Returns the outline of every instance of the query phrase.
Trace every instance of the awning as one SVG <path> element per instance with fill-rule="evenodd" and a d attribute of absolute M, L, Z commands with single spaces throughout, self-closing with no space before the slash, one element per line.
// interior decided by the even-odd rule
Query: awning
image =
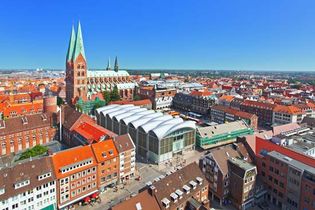
<path fill-rule="evenodd" d="M 90 197 L 86 197 L 82 200 L 86 203 L 87 203 L 91 201 L 91 198 Z"/>
<path fill-rule="evenodd" d="M 95 192 L 97 193 L 93 193 L 90 197 L 93 199 L 98 198 L 99 194 L 100 193 Z"/>

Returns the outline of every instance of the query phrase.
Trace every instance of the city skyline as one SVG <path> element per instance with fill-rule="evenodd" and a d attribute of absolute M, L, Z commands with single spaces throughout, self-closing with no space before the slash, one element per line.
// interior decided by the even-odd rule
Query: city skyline
<path fill-rule="evenodd" d="M 48 68 L 64 69 L 65 60 L 64 55 L 67 50 L 67 43 L 71 30 L 71 26 L 81 21 L 87 59 L 89 68 L 105 69 L 109 57 L 114 58 L 117 54 L 122 68 L 133 69 L 182 69 L 249 70 L 314 71 L 315 67 L 315 43 L 311 37 L 315 32 L 315 27 L 311 20 L 313 18 L 312 9 L 315 4 L 310 1 L 291 2 L 283 1 L 274 2 L 266 0 L 264 3 L 248 1 L 237 2 L 227 1 L 222 2 L 206 1 L 195 2 L 191 1 L 153 2 L 138 1 L 134 3 L 119 1 L 103 3 L 97 2 L 88 3 L 83 1 L 78 5 L 71 1 L 62 6 L 21 2 L 20 8 L 14 7 L 15 1 L 2 3 L 1 7 L 4 16 L 9 16 L 14 6 L 13 16 L 0 19 L 0 27 L 5 28 L 0 35 L 0 55 L 2 59 L 0 69 L 15 69 Z"/>

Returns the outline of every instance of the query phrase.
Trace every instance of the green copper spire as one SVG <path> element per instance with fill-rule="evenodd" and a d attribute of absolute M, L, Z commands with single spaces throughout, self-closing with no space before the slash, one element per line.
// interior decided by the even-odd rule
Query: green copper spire
<path fill-rule="evenodd" d="M 116 55 L 114 66 L 114 71 L 118 72 L 119 70 L 118 59 Z"/>
<path fill-rule="evenodd" d="M 67 53 L 66 60 L 67 62 L 71 61 L 74 49 L 75 43 L 75 38 L 76 40 L 74 27 L 72 24 L 72 29 L 70 38 L 69 45 Z"/>
<path fill-rule="evenodd" d="M 78 26 L 78 28 L 77 33 L 75 45 L 72 59 L 73 59 L 74 62 L 75 60 L 79 55 L 80 53 L 84 58 L 85 59 L 86 59 L 85 54 L 83 40 L 81 28 L 81 25 L 79 21 Z"/>
<path fill-rule="evenodd" d="M 110 59 L 109 57 L 107 66 L 106 70 L 111 70 Z"/>

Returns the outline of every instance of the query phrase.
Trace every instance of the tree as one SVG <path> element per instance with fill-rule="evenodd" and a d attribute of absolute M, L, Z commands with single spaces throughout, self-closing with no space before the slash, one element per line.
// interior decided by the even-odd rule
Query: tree
<path fill-rule="evenodd" d="M 103 93 L 103 97 L 107 105 L 111 100 L 111 93 L 108 91 L 104 91 Z"/>
<path fill-rule="evenodd" d="M 135 94 L 133 98 L 134 101 L 138 101 L 142 99 L 141 98 L 139 95 Z"/>
<path fill-rule="evenodd" d="M 64 104 L 64 102 L 62 98 L 58 96 L 57 99 L 57 105 L 60 106 L 60 105 Z"/>
<path fill-rule="evenodd" d="M 31 149 L 28 149 L 24 152 L 23 152 L 18 160 L 28 159 L 28 158 L 37 156 L 47 153 L 48 149 L 49 148 L 39 145 L 37 145 Z"/>
<path fill-rule="evenodd" d="M 120 99 L 120 95 L 118 89 L 117 85 L 116 87 L 115 85 L 110 95 L 110 101 L 119 101 Z"/>

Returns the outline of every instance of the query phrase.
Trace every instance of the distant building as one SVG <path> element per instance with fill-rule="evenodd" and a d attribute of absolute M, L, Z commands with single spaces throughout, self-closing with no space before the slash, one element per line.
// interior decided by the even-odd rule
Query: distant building
<path fill-rule="evenodd" d="M 0 169 L 0 195 L 1 209 L 7 210 L 16 209 L 57 209 L 57 200 L 56 179 L 51 160 L 49 157 L 44 157 L 44 158 L 29 160 L 22 162 L 17 163 L 13 165 Z"/>
<path fill-rule="evenodd" d="M 132 104 L 136 106 L 140 106 L 138 107 L 149 109 L 149 110 L 152 109 L 152 102 L 148 99 L 142 99 L 144 100 L 130 101 L 113 101 L 107 104 L 109 105 L 114 104 L 123 105 L 128 104 Z"/>
<path fill-rule="evenodd" d="M 301 109 L 297 107 L 293 106 L 277 105 L 276 105 L 273 110 L 273 124 L 278 125 L 292 123 L 300 123 L 302 120 L 303 113 Z"/>
<path fill-rule="evenodd" d="M 196 130 L 196 145 L 203 149 L 208 149 L 230 143 L 235 142 L 237 137 L 239 137 L 250 134 L 253 134 L 253 129 L 248 126 L 244 121 L 237 121 L 229 123 L 228 123 L 210 126 L 204 127 L 198 127 Z"/>
<path fill-rule="evenodd" d="M 258 116 L 258 124 L 261 126 L 271 126 L 273 122 L 273 109 L 277 106 L 274 104 L 267 103 L 255 101 L 246 100 L 240 104 L 240 110 L 243 111 L 254 114 L 257 116 Z"/>
<path fill-rule="evenodd" d="M 152 108 L 155 109 L 161 109 L 170 108 L 172 104 L 173 99 L 176 93 L 176 89 L 172 88 L 157 88 L 157 86 L 153 87 L 154 86 L 144 86 L 139 89 L 139 94 L 141 98 L 148 99 L 152 102 Z"/>
<path fill-rule="evenodd" d="M 113 210 L 138 209 L 163 210 L 166 209 L 174 210 L 181 209 L 209 209 L 208 190 L 208 183 L 204 176 L 198 167 L 197 163 L 193 163 L 183 168 L 148 186 L 148 189 L 139 193 L 138 195 L 122 202 L 111 208 Z"/>
<path fill-rule="evenodd" d="M 210 107 L 214 105 L 216 102 L 216 97 L 212 96 L 212 94 L 208 94 L 211 92 L 193 91 L 192 90 L 191 94 L 183 93 L 177 93 L 174 98 L 173 101 L 173 106 L 174 108 L 190 112 L 194 112 L 199 114 L 208 115 L 210 114 Z"/>
<path fill-rule="evenodd" d="M 211 107 L 211 121 L 222 124 L 222 123 L 229 122 L 233 122 L 238 120 L 242 120 L 246 122 L 251 128 L 256 129 L 257 129 L 258 119 L 258 117 L 254 114 L 249 113 L 230 108 L 222 105 L 216 105 Z"/>

